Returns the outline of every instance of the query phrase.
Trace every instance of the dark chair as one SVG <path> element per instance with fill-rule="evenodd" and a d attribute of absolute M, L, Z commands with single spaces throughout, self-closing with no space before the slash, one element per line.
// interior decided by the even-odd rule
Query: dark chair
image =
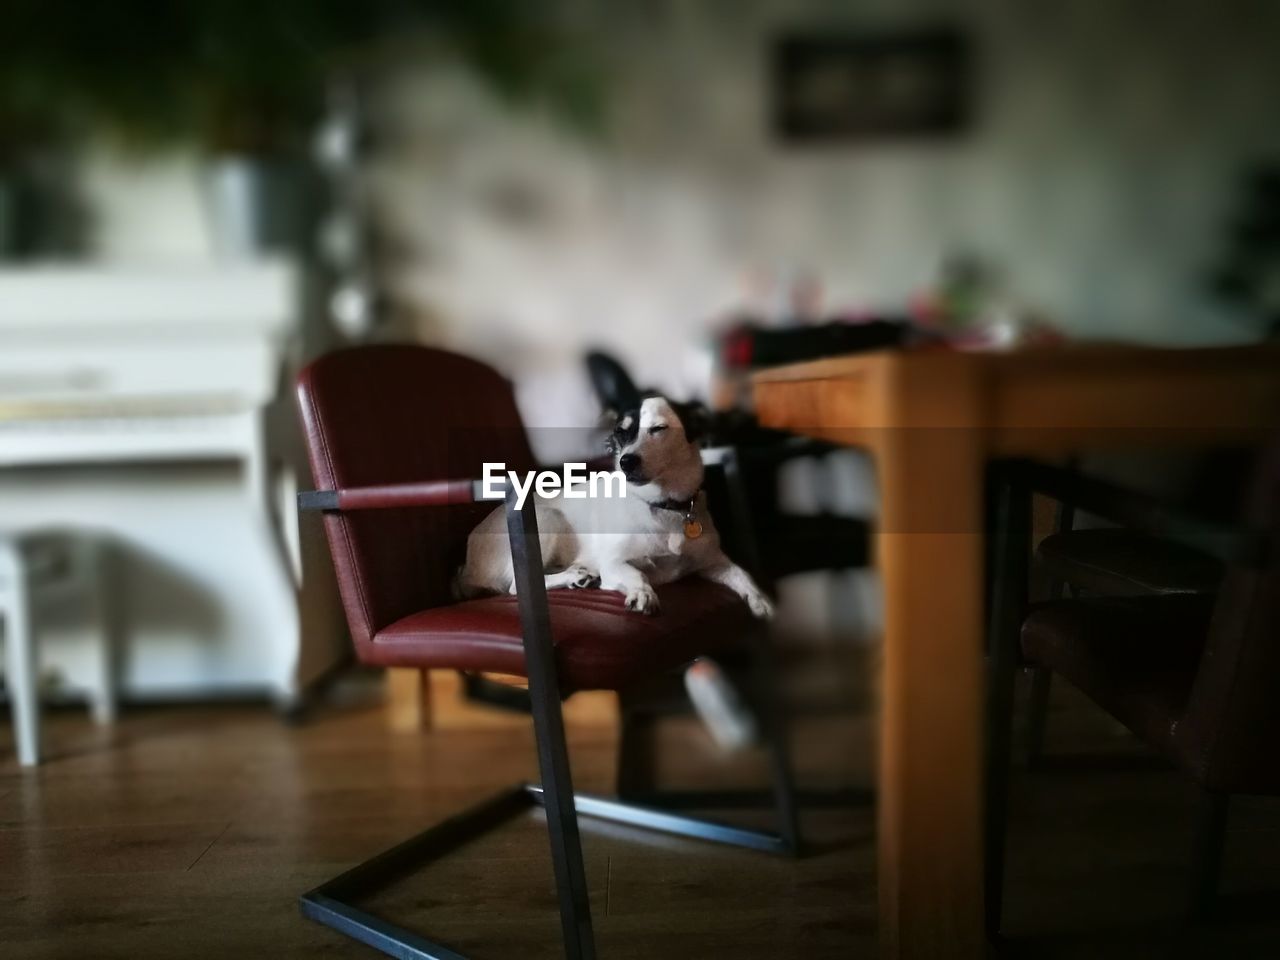
<path fill-rule="evenodd" d="M 718 585 L 689 579 L 658 588 L 663 613 L 652 618 L 625 611 L 620 594 L 600 591 L 545 591 L 535 510 L 516 510 L 510 490 L 505 511 L 519 594 L 454 603 L 448 588 L 472 526 L 495 505 L 479 502 L 482 462 L 503 460 L 511 470 L 535 466 L 508 382 L 493 370 L 467 358 L 420 346 L 368 346 L 329 354 L 302 371 L 298 391 L 312 468 L 319 490 L 300 495 L 300 507 L 321 510 L 357 657 L 366 664 L 499 672 L 528 678 L 542 785 L 520 785 L 311 890 L 300 900 L 304 915 L 400 958 L 458 958 L 452 950 L 351 906 L 351 898 L 449 850 L 535 804 L 545 808 L 565 945 L 569 959 L 595 956 L 577 818 L 586 815 L 695 838 L 794 855 L 799 843 L 785 741 L 770 710 L 774 795 L 782 827 L 776 835 L 693 819 L 573 793 L 560 701 L 580 689 L 625 689 L 707 653 L 754 643 L 763 688 L 772 669 L 758 623 L 735 595 Z"/>
<path fill-rule="evenodd" d="M 869 563 L 870 528 L 867 520 L 828 513 L 813 515 L 783 514 L 779 509 L 778 469 L 788 461 L 806 457 L 819 458 L 840 450 L 838 446 L 761 427 L 753 415 L 745 410 L 706 412 L 705 435 L 708 499 L 727 553 L 748 570 L 764 589 L 771 590 L 779 578 L 798 573 L 864 567 Z M 610 354 L 592 350 L 583 360 L 604 414 L 634 408 L 648 392 L 636 386 L 623 364 Z"/>
<path fill-rule="evenodd" d="M 726 553 L 750 572 L 764 590 L 775 593 L 778 579 L 797 573 L 867 567 L 870 560 L 870 529 L 867 520 L 824 512 L 816 515 L 789 515 L 779 511 L 779 467 L 800 457 L 822 457 L 840 449 L 836 446 L 761 427 L 750 412 L 732 411 L 707 414 L 705 490 Z M 616 787 L 618 796 L 664 807 L 751 805 L 764 798 L 754 791 L 684 791 L 659 788 L 654 779 L 655 726 L 662 717 L 689 712 L 690 705 L 680 679 L 668 677 L 652 685 L 630 689 L 620 699 L 620 739 Z M 603 414 L 634 408 L 648 392 L 636 386 L 623 364 L 610 354 L 594 350 L 583 357 Z M 867 790 L 843 791 L 836 798 L 866 800 Z M 739 665 L 728 661 L 720 664 L 733 674 Z"/>
<path fill-rule="evenodd" d="M 1232 794 L 1280 794 L 1280 766 L 1275 757 L 1280 737 L 1280 699 L 1273 694 L 1280 667 L 1280 445 L 1261 457 L 1240 524 L 1228 529 L 1187 516 L 1140 495 L 1036 465 L 1012 465 L 1006 469 L 997 534 L 1000 545 L 992 615 L 990 724 L 992 731 L 988 773 L 987 895 L 989 931 L 999 932 L 1013 676 L 1017 653 L 1060 674 L 1175 764 L 1201 789 L 1202 801 L 1194 847 L 1188 908 L 1194 918 L 1208 913 L 1216 893 L 1229 799 Z M 1153 536 L 1188 543 L 1223 562 L 1226 573 L 1216 594 L 1170 592 L 1057 600 L 1026 609 L 1027 510 L 1031 491 L 1041 490 Z"/>
<path fill-rule="evenodd" d="M 1208 594 L 1215 592 L 1224 574 L 1223 564 L 1216 558 L 1194 547 L 1122 528 L 1096 528 L 1059 531 L 1044 538 L 1036 549 L 1051 581 L 1078 593 L 1101 596 L 1134 596 Z"/>
<path fill-rule="evenodd" d="M 1075 529 L 1075 505 L 1069 502 L 1059 502 L 1054 532 L 1042 540 L 1036 548 L 1036 557 L 1048 581 L 1050 600 L 1070 596 L 1096 596 L 1209 595 L 1216 591 L 1224 575 L 1224 564 L 1217 558 L 1195 547 L 1121 527 Z M 1052 670 L 1041 662 L 1027 662 L 1031 680 L 1026 738 L 1026 760 L 1028 767 L 1035 767 L 1042 757 L 1047 723 Z"/>

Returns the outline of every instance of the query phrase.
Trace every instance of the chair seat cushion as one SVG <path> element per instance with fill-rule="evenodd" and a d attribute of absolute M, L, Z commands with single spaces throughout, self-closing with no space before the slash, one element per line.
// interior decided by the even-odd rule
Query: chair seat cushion
<path fill-rule="evenodd" d="M 1184 714 L 1212 616 L 1213 598 L 1193 595 L 1172 595 L 1056 601 L 1035 607 L 1023 623 L 1021 640 L 1024 656 L 1033 663 L 1052 668 L 1157 749 L 1170 750 L 1175 727 Z"/>
<path fill-rule="evenodd" d="M 1214 591 L 1223 578 L 1223 566 L 1218 560 L 1194 548 L 1129 530 L 1104 528 L 1067 531 L 1047 536 L 1039 546 L 1039 556 L 1050 576 L 1091 593 L 1117 595 L 1206 593 Z"/>
<path fill-rule="evenodd" d="M 656 588 L 662 611 L 652 616 L 626 611 L 621 593 L 593 589 L 548 591 L 548 601 L 552 633 L 557 652 L 562 694 L 585 689 L 622 689 L 697 658 L 740 644 L 759 626 L 743 601 L 726 588 L 700 579 L 686 579 Z M 495 596 L 429 609 L 407 616 L 378 632 L 364 654 L 365 659 L 382 665 L 491 671 L 522 676 L 526 673 L 518 602 L 515 596 Z"/>

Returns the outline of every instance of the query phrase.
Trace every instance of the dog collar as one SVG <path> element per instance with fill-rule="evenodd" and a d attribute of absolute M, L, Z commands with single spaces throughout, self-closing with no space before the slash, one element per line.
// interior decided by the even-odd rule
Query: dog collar
<path fill-rule="evenodd" d="M 697 539 L 703 535 L 703 525 L 696 519 L 695 508 L 697 493 L 687 501 L 667 499 L 649 502 L 650 509 L 661 509 L 668 510 L 682 514 L 684 533 L 687 539 Z"/>

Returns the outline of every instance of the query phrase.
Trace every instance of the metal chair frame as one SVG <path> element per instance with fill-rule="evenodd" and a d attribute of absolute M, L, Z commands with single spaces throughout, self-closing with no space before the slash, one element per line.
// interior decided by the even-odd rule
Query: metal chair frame
<path fill-rule="evenodd" d="M 424 863 L 434 860 L 532 807 L 545 809 L 567 960 L 592 960 L 596 955 L 578 822 L 580 815 L 696 839 L 791 856 L 800 855 L 800 839 L 786 732 L 773 690 L 770 644 L 757 636 L 755 654 L 763 695 L 763 725 L 769 740 L 773 796 L 779 819 L 778 834 L 747 829 L 582 794 L 573 790 L 535 511 L 517 509 L 515 492 L 508 487 L 505 497 L 507 526 L 515 574 L 541 785 L 520 784 L 431 828 L 303 894 L 300 904 L 303 915 L 401 960 L 465 960 L 457 951 L 357 908 L 351 901 Z M 336 491 L 310 491 L 299 495 L 300 510 L 339 511 L 393 507 L 427 507 L 484 499 L 477 481 L 441 482 Z"/>

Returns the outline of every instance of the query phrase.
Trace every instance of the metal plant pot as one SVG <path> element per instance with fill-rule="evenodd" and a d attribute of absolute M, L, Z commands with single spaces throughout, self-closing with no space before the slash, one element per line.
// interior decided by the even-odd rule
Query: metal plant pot
<path fill-rule="evenodd" d="M 297 253 L 307 245 L 312 194 L 312 176 L 304 163 L 283 159 L 237 155 L 217 158 L 208 164 L 205 179 L 207 215 L 213 249 L 218 256 L 227 259 L 254 259 L 270 254 Z"/>
<path fill-rule="evenodd" d="M 18 169 L 0 169 L 0 260 L 18 259 L 29 254 L 33 245 L 32 228 L 32 217 L 36 211 L 34 205 L 36 199 L 31 181 Z"/>
<path fill-rule="evenodd" d="M 16 255 L 18 248 L 18 198 L 16 185 L 0 173 L 0 260 L 9 259 Z"/>

